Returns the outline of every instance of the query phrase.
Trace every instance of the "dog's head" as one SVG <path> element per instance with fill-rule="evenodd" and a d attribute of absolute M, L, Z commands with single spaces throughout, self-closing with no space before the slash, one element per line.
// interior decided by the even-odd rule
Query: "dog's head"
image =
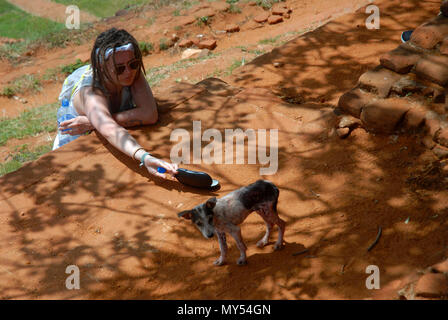
<path fill-rule="evenodd" d="M 213 214 L 213 210 L 218 200 L 214 197 L 207 200 L 206 202 L 199 205 L 190 210 L 186 210 L 178 213 L 178 217 L 185 218 L 183 219 L 191 220 L 194 225 L 199 229 L 205 238 L 212 238 L 214 234 Z"/>

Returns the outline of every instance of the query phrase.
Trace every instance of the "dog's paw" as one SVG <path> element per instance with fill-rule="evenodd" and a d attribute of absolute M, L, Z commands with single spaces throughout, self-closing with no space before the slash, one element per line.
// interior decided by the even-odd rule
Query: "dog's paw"
<path fill-rule="evenodd" d="M 247 264 L 247 260 L 242 258 L 240 258 L 237 260 L 237 264 L 240 265 L 245 265 Z"/>
<path fill-rule="evenodd" d="M 276 243 L 274 246 L 274 251 L 276 251 L 280 250 L 284 247 L 282 243 Z"/>
<path fill-rule="evenodd" d="M 259 241 L 258 241 L 256 245 L 257 245 L 258 248 L 262 248 L 266 246 L 268 243 L 268 241 L 264 241 L 263 239 Z"/>
<path fill-rule="evenodd" d="M 214 261 L 214 265 L 218 266 L 222 266 L 226 264 L 225 260 L 221 258 L 218 258 L 218 259 Z"/>

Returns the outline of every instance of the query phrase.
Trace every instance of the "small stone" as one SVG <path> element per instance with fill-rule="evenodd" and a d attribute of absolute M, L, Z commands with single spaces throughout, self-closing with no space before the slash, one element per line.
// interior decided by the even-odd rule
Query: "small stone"
<path fill-rule="evenodd" d="M 443 15 L 440 15 L 426 23 L 416 28 L 413 32 L 411 36 L 410 42 L 414 45 L 429 50 L 434 48 L 438 43 L 442 42 L 448 33 L 448 18 Z"/>
<path fill-rule="evenodd" d="M 269 12 L 264 12 L 260 14 L 256 16 L 255 16 L 253 20 L 258 23 L 262 23 L 267 21 L 269 17 Z"/>
<path fill-rule="evenodd" d="M 438 56 L 430 55 L 422 58 L 418 61 L 415 67 L 415 71 L 417 75 L 428 80 L 436 83 L 444 87 L 448 84 L 448 56 Z"/>
<path fill-rule="evenodd" d="M 283 22 L 283 18 L 280 16 L 270 16 L 268 19 L 268 24 L 275 24 Z"/>
<path fill-rule="evenodd" d="M 448 128 L 444 128 L 444 129 L 441 128 L 437 135 L 437 142 L 441 145 L 445 147 L 448 147 Z"/>
<path fill-rule="evenodd" d="M 436 272 L 443 273 L 448 273 L 448 259 L 444 261 L 432 266 L 432 267 Z M 448 167 L 448 166 L 444 166 L 447 167 Z"/>
<path fill-rule="evenodd" d="M 278 68 L 283 66 L 285 64 L 281 62 L 274 62 L 273 65 L 275 68 Z"/>
<path fill-rule="evenodd" d="M 203 49 L 207 49 L 212 50 L 216 48 L 217 44 L 216 40 L 203 40 L 199 42 L 198 47 L 198 48 Z"/>
<path fill-rule="evenodd" d="M 421 297 L 432 298 L 439 298 L 448 294 L 448 282 L 447 278 L 444 274 L 436 273 L 427 273 L 420 277 L 416 285 L 415 290 L 416 295 Z"/>
<path fill-rule="evenodd" d="M 181 59 L 187 59 L 196 57 L 200 54 L 202 50 L 200 49 L 195 49 L 189 48 L 191 49 L 186 49 L 182 54 Z"/>
<path fill-rule="evenodd" d="M 274 7 L 271 9 L 271 13 L 274 15 L 278 15 L 283 16 L 284 14 L 288 14 L 288 10 L 284 8 L 280 7 L 276 6 L 278 7 Z"/>
<path fill-rule="evenodd" d="M 404 115 L 411 107 L 405 99 L 395 98 L 390 98 L 388 99 L 380 99 L 367 104 L 362 110 L 360 118 L 365 127 L 374 132 L 385 133 L 392 133 L 396 129 L 397 125 Z"/>
<path fill-rule="evenodd" d="M 394 83 L 400 79 L 400 75 L 381 66 L 375 67 L 375 69 L 368 71 L 360 76 L 359 81 L 359 86 L 363 89 L 371 92 L 377 94 L 381 98 L 385 98 L 388 96 L 391 89 Z"/>
<path fill-rule="evenodd" d="M 349 128 L 351 129 L 360 125 L 361 123 L 362 122 L 358 119 L 354 117 L 349 115 L 344 115 L 339 122 L 338 127 L 341 128 Z"/>
<path fill-rule="evenodd" d="M 347 127 L 343 127 L 345 128 L 338 128 L 336 131 L 336 132 L 339 137 L 339 138 L 343 139 L 349 136 L 350 133 L 350 129 Z"/>
<path fill-rule="evenodd" d="M 412 108 L 406 113 L 404 121 L 404 127 L 409 130 L 415 130 L 419 128 L 422 126 L 425 120 L 425 112 L 422 110 L 418 108 Z"/>
<path fill-rule="evenodd" d="M 189 39 L 184 39 L 180 41 L 178 45 L 180 46 L 178 47 L 184 48 L 188 48 L 192 46 L 193 45 L 193 41 Z"/>
<path fill-rule="evenodd" d="M 338 108 L 344 112 L 353 116 L 359 118 L 361 113 L 362 108 L 374 99 L 373 95 L 358 88 L 355 88 L 343 94 L 340 98 L 338 102 Z"/>
<path fill-rule="evenodd" d="M 436 145 L 432 150 L 433 153 L 440 159 L 444 159 L 448 157 L 448 148 L 441 146 L 436 144 Z"/>
<path fill-rule="evenodd" d="M 122 16 L 127 14 L 127 10 L 123 9 L 122 10 L 118 10 L 115 14 L 115 16 Z"/>
<path fill-rule="evenodd" d="M 225 27 L 227 33 L 231 33 L 238 32 L 240 31 L 240 27 L 238 25 L 234 24 L 229 24 L 231 25 L 227 25 L 226 28 Z"/>
<path fill-rule="evenodd" d="M 380 61 L 381 65 L 385 67 L 398 73 L 405 74 L 411 71 L 411 70 L 420 58 L 420 55 L 414 52 L 404 49 L 401 45 L 395 49 L 389 52 L 384 54 L 380 57 Z"/>
<path fill-rule="evenodd" d="M 179 40 L 179 36 L 176 34 L 172 34 L 171 39 L 174 43 L 178 41 Z"/>

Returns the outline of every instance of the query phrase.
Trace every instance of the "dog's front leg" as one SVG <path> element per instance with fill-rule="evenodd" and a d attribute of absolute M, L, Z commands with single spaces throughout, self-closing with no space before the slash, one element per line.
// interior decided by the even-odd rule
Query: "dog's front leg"
<path fill-rule="evenodd" d="M 215 265 L 220 266 L 224 265 L 226 262 L 227 250 L 228 246 L 227 248 L 226 236 L 224 232 L 216 231 L 217 236 L 221 253 L 219 258 L 214 262 Z"/>
<path fill-rule="evenodd" d="M 247 264 L 246 256 L 246 252 L 247 248 L 242 239 L 241 233 L 241 229 L 237 226 L 233 226 L 229 232 L 235 240 L 237 246 L 240 251 L 240 256 L 236 263 L 239 265 L 243 265 Z"/>

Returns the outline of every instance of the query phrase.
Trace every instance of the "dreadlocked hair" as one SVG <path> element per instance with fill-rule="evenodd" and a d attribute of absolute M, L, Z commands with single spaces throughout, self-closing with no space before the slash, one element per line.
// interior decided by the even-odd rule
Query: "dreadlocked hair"
<path fill-rule="evenodd" d="M 105 53 L 107 49 L 112 48 L 115 54 L 115 48 L 130 43 L 133 45 L 135 59 L 139 60 L 141 69 L 146 76 L 145 69 L 142 60 L 142 54 L 135 38 L 124 29 L 111 28 L 103 32 L 96 38 L 95 43 L 91 52 L 91 63 L 93 71 L 93 79 L 92 88 L 93 90 L 98 89 L 107 95 L 109 95 L 105 85 L 105 79 L 113 80 L 107 68 L 103 67 L 105 63 Z M 114 66 L 116 67 L 114 53 L 109 58 L 113 59 Z"/>

